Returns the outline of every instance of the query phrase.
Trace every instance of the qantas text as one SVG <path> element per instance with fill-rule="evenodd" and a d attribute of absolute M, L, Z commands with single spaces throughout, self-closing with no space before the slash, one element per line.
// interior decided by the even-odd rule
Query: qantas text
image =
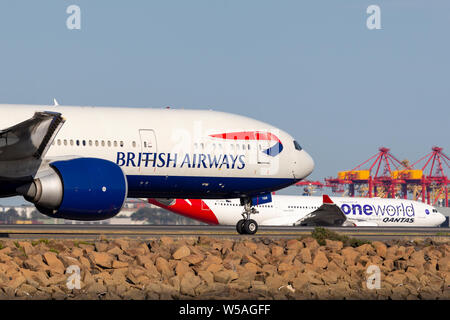
<path fill-rule="evenodd" d="M 164 167 L 181 168 L 206 168 L 229 169 L 243 170 L 245 166 L 244 155 L 220 154 L 221 155 L 201 154 L 182 154 L 182 155 L 175 153 L 150 153 L 118 152 L 116 162 L 117 166 L 136 167 L 156 167 L 160 168 Z"/>

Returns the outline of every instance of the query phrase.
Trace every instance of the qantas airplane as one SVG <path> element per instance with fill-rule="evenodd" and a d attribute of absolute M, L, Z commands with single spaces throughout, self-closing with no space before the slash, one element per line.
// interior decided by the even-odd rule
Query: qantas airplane
<path fill-rule="evenodd" d="M 213 199 L 238 198 L 243 205 L 242 212 L 248 220 L 255 211 L 254 205 L 261 202 L 271 192 L 293 184 L 306 177 L 313 171 L 314 163 L 309 154 L 287 133 L 270 125 L 247 117 L 217 111 L 136 108 L 60 106 L 55 102 L 55 106 L 19 105 L 0 105 L 0 197 L 23 195 L 25 199 L 33 203 L 40 212 L 52 217 L 79 220 L 100 220 L 113 217 L 120 211 L 127 197 L 136 198 L 168 197 L 173 198 L 206 198 Z"/>
<path fill-rule="evenodd" d="M 259 225 L 272 226 L 376 226 L 437 227 L 445 221 L 445 217 L 432 206 L 417 201 L 400 199 L 340 197 L 331 198 L 325 194 L 323 197 L 307 196 L 270 195 L 272 202 L 256 205 L 257 214 L 247 222 L 240 216 L 240 201 L 230 199 L 218 200 L 178 199 L 148 199 L 148 202 L 175 213 L 203 222 L 213 225 L 235 225 L 239 234 L 255 234 Z"/>

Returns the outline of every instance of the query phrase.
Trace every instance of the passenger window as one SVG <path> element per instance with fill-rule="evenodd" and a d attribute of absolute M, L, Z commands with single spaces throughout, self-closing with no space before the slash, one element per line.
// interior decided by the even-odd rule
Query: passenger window
<path fill-rule="evenodd" d="M 107 143 L 108 147 L 111 147 L 111 141 L 108 141 Z"/>
<path fill-rule="evenodd" d="M 86 146 L 86 141 L 84 139 L 82 142 L 83 146 Z"/>
<path fill-rule="evenodd" d="M 64 139 L 64 145 L 67 146 L 67 141 L 68 140 Z"/>
<path fill-rule="evenodd" d="M 99 145 L 99 143 L 97 139 L 95 142 L 95 146 L 98 147 Z"/>
<path fill-rule="evenodd" d="M 89 146 L 92 146 L 93 145 L 93 141 L 91 140 L 89 140 Z"/>
<path fill-rule="evenodd" d="M 117 145 L 117 141 L 114 141 L 114 147 L 117 147 L 118 143 Z"/>
<path fill-rule="evenodd" d="M 70 145 L 73 146 L 74 145 L 74 141 L 72 140 L 70 140 Z"/>
<path fill-rule="evenodd" d="M 120 141 L 120 147 L 124 147 L 124 142 L 122 141 Z"/>
<path fill-rule="evenodd" d="M 104 147 L 105 147 L 105 142 L 103 139 L 101 142 L 101 146 Z"/>
<path fill-rule="evenodd" d="M 58 146 L 62 145 L 61 144 L 61 140 L 59 138 L 57 141 Z"/>
<path fill-rule="evenodd" d="M 132 147 L 136 148 L 134 147 L 136 147 L 136 142 L 134 140 L 132 143 Z"/>

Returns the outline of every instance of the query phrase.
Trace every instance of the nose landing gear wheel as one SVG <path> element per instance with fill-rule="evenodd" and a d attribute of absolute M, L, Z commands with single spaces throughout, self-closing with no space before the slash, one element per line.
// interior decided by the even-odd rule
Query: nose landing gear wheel
<path fill-rule="evenodd" d="M 236 229 L 239 234 L 244 234 L 244 225 L 245 221 L 246 220 L 242 219 L 238 221 L 236 225 Z"/>
<path fill-rule="evenodd" d="M 252 199 L 249 197 L 243 197 L 240 199 L 241 204 L 244 208 L 244 212 L 242 214 L 243 219 L 239 220 L 237 224 L 236 225 L 236 229 L 239 234 L 247 234 L 252 235 L 256 233 L 258 229 L 258 225 L 256 221 L 251 219 L 250 218 L 251 214 L 256 214 L 259 212 L 254 207 L 252 203 Z"/>
<path fill-rule="evenodd" d="M 258 225 L 255 220 L 249 219 L 244 222 L 243 227 L 245 234 L 247 234 L 252 235 L 256 233 L 258 229 Z"/>

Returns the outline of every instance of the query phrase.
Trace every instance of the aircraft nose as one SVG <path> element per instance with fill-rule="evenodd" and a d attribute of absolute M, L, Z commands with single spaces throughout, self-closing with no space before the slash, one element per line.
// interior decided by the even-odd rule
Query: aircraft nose
<path fill-rule="evenodd" d="M 440 225 L 446 221 L 446 218 L 443 214 L 439 213 L 438 221 L 438 225 Z"/>
<path fill-rule="evenodd" d="M 315 166 L 313 158 L 306 152 L 306 151 L 302 150 L 297 152 L 294 162 L 294 167 L 293 174 L 295 179 L 303 179 L 310 175 L 313 171 Z"/>

